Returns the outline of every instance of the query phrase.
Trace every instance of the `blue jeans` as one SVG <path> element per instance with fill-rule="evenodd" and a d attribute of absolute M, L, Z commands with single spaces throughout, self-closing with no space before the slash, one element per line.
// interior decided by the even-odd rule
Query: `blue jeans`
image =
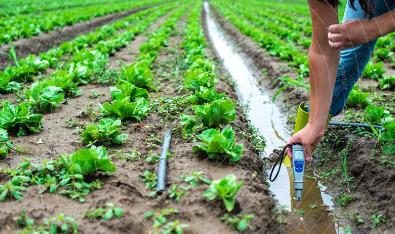
<path fill-rule="evenodd" d="M 338 115 L 342 110 L 347 100 L 348 96 L 354 85 L 358 80 L 372 55 L 377 39 L 368 43 L 351 48 L 345 49 L 340 52 L 340 58 L 332 101 L 330 109 L 330 114 L 333 116 Z M 347 1 L 343 22 L 356 19 L 368 19 L 369 17 L 361 7 L 358 0 L 354 0 L 355 11 L 351 6 L 349 1 Z M 375 8 L 374 16 L 378 16 L 395 9 L 395 0 L 374 0 L 374 10 Z"/>

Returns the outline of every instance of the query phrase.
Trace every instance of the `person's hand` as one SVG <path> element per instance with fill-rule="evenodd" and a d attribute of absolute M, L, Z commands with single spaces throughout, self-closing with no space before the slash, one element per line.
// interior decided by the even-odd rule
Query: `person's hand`
<path fill-rule="evenodd" d="M 312 153 L 314 149 L 324 135 L 324 129 L 318 128 L 308 123 L 305 127 L 295 134 L 289 139 L 288 144 L 292 144 L 299 143 L 303 145 L 304 151 L 305 160 L 308 161 L 312 161 Z M 288 147 L 287 152 L 290 158 L 292 158 L 292 153 L 290 149 Z"/>
<path fill-rule="evenodd" d="M 329 27 L 328 37 L 329 45 L 334 48 L 340 50 L 346 48 L 354 47 L 358 45 L 367 43 L 379 37 L 379 29 L 373 20 L 362 19 L 360 20 L 353 20 L 346 22 L 342 24 L 334 24 Z"/>

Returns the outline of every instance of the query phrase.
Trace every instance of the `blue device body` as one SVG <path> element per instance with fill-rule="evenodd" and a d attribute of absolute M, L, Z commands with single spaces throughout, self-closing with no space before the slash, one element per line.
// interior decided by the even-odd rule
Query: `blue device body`
<path fill-rule="evenodd" d="M 292 161 L 293 167 L 294 183 L 294 187 L 296 200 L 300 201 L 302 198 L 303 187 L 304 175 L 304 171 L 305 163 L 303 146 L 298 144 L 292 146 Z"/>

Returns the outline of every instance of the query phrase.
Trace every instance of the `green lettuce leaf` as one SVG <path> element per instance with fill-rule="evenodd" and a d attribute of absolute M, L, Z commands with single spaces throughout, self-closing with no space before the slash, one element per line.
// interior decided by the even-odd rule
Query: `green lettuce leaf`
<path fill-rule="evenodd" d="M 12 143 L 9 139 L 8 132 L 5 130 L 0 128 L 0 159 L 3 158 L 5 158 L 8 154 L 9 150 L 13 147 Z"/>
<path fill-rule="evenodd" d="M 149 109 L 148 101 L 144 98 L 137 98 L 135 102 L 131 102 L 129 101 L 129 97 L 125 97 L 125 98 L 117 100 L 115 100 L 111 103 L 107 102 L 102 105 L 102 112 L 104 116 L 111 116 L 120 118 L 125 119 L 133 119 L 137 121 L 140 121 L 148 115 Z"/>
<path fill-rule="evenodd" d="M 219 160 L 226 158 L 231 162 L 238 162 L 242 158 L 243 150 L 243 144 L 235 144 L 235 135 L 234 130 L 230 127 L 225 127 L 221 132 L 216 129 L 208 129 L 202 132 L 197 138 L 201 141 L 197 145 L 193 146 L 193 151 L 201 153 L 207 155 L 210 159 Z"/>
<path fill-rule="evenodd" d="M 139 62 L 135 63 L 130 65 L 131 66 L 123 67 L 120 79 L 126 81 L 140 88 L 145 88 L 156 92 L 156 88 L 153 83 L 153 76 L 149 67 L 145 62 Z"/>
<path fill-rule="evenodd" d="M 191 103 L 192 104 L 202 104 L 209 103 L 216 100 L 223 99 L 227 96 L 226 95 L 222 93 L 220 93 L 211 88 L 200 87 L 198 90 L 195 90 L 195 93 L 187 98 L 187 102 Z"/>
<path fill-rule="evenodd" d="M 232 174 L 231 174 L 226 177 L 222 179 L 218 180 L 212 182 L 210 186 L 203 194 L 203 196 L 207 198 L 210 201 L 214 200 L 218 198 L 222 199 L 222 200 L 227 211 L 230 212 L 234 209 L 234 206 L 236 201 L 236 197 L 238 192 L 241 188 L 243 183 L 241 182 L 237 182 L 236 180 L 236 176 Z"/>
<path fill-rule="evenodd" d="M 181 115 L 181 126 L 183 127 L 182 132 L 184 139 L 189 138 L 192 134 L 205 128 L 218 127 L 222 125 L 231 123 L 236 119 L 236 115 L 235 104 L 231 99 L 227 98 L 223 98 L 201 105 L 195 105 L 193 108 L 196 115 Z"/>
<path fill-rule="evenodd" d="M 13 105 L 7 101 L 2 103 L 2 108 L 0 111 L 0 128 L 7 130 L 28 130 L 35 133 L 40 131 L 42 127 L 42 115 L 33 113 L 31 105 L 27 102 L 20 103 L 19 105 Z"/>
<path fill-rule="evenodd" d="M 349 95 L 347 101 L 347 105 L 351 107 L 361 106 L 364 107 L 368 105 L 369 103 L 368 96 L 369 98 L 369 93 L 361 91 L 358 86 L 354 86 Z"/>
<path fill-rule="evenodd" d="M 87 149 L 82 149 L 75 152 L 70 155 L 68 159 L 67 166 L 68 171 L 73 174 L 92 175 L 100 171 L 103 172 L 115 172 L 116 168 L 112 161 L 108 158 L 106 149 L 103 147 L 96 147 L 92 146 L 91 148 Z"/>
<path fill-rule="evenodd" d="M 99 121 L 99 124 L 89 124 L 81 134 L 81 137 L 84 144 L 110 144 L 112 143 L 117 144 L 121 144 L 128 138 L 128 134 L 121 134 L 121 120 L 115 120 L 108 118 L 104 118 Z"/>
<path fill-rule="evenodd" d="M 132 102 L 139 98 L 143 97 L 148 99 L 149 95 L 147 90 L 143 88 L 140 88 L 130 83 L 125 82 L 121 82 L 115 87 L 110 87 L 110 89 L 111 95 L 113 100 L 117 100 L 122 99 L 126 97 L 130 97 L 130 101 Z"/>

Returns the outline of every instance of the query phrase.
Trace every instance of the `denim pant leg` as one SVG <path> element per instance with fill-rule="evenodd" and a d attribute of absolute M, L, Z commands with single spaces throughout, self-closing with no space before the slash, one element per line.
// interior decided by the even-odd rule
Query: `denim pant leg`
<path fill-rule="evenodd" d="M 336 80 L 335 87 L 333 93 L 332 103 L 330 109 L 330 114 L 334 116 L 339 114 L 343 108 L 350 92 L 355 83 L 357 82 L 368 62 L 373 52 L 377 39 L 368 43 L 351 48 L 342 50 L 340 53 L 340 58 Z M 355 10 L 352 8 L 348 0 L 346 7 L 343 22 L 355 19 L 368 19 L 369 17 L 361 7 L 358 1 L 354 1 Z M 374 6 L 375 10 L 374 15 L 377 16 L 381 15 L 395 8 L 395 2 L 392 0 L 374 0 Z"/>

